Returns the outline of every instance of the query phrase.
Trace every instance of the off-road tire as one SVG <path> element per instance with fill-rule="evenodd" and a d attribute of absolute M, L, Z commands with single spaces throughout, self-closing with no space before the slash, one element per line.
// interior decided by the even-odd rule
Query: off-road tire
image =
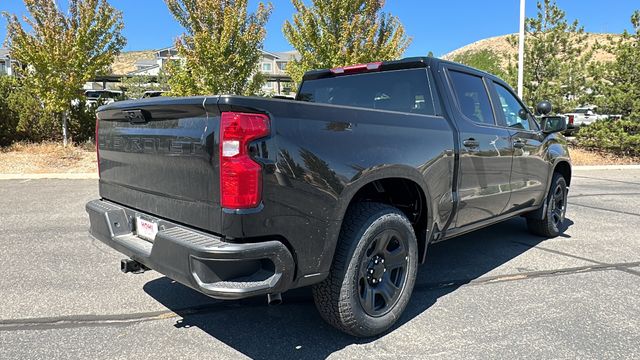
<path fill-rule="evenodd" d="M 527 225 L 530 232 L 537 235 L 549 238 L 555 237 L 561 234 L 564 230 L 563 224 L 567 206 L 567 195 L 568 193 L 566 181 L 562 175 L 556 172 L 553 176 L 549 192 L 546 199 L 546 210 L 544 215 L 544 219 L 527 218 Z"/>
<path fill-rule="evenodd" d="M 415 284 L 418 258 L 417 251 L 417 242 L 414 230 L 406 216 L 398 209 L 385 204 L 369 202 L 363 202 L 352 205 L 346 214 L 341 230 L 329 276 L 322 282 L 313 286 L 312 290 L 315 304 L 323 319 L 335 327 L 349 334 L 359 337 L 371 337 L 385 332 L 396 322 L 406 308 Z M 376 273 L 383 273 L 379 278 L 383 280 L 375 284 L 363 277 L 362 270 L 369 276 L 373 276 L 374 268 Z M 386 254 L 389 259 L 381 272 L 377 259 L 383 259 Z M 400 266 L 404 266 L 402 286 L 397 280 Z M 391 298 L 386 291 L 382 294 L 384 289 L 393 289 L 395 295 Z M 383 303 L 388 309 L 376 309 L 376 303 Z M 406 255 L 398 250 L 401 246 L 405 246 Z M 392 266 L 403 261 L 405 265 Z M 385 246 L 380 251 L 376 250 L 378 246 Z M 381 294 L 375 293 L 377 285 Z M 396 250 L 389 251 L 398 243 Z M 374 301 L 363 300 L 363 296 Z M 395 299 L 388 303 L 386 298 Z M 372 254 L 377 251 L 381 256 Z M 389 287 L 387 280 L 394 286 Z M 389 245 L 382 245 L 385 241 Z"/>

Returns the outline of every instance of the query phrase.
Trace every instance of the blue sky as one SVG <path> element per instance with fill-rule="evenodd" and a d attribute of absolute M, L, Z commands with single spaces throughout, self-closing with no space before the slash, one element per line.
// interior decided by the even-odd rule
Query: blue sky
<path fill-rule="evenodd" d="M 516 32 L 518 28 L 519 0 L 496 0 L 492 1 L 462 0 L 434 1 L 422 0 L 387 0 L 385 10 L 399 17 L 413 41 L 405 56 L 425 55 L 430 51 L 439 56 L 462 46 L 484 38 Z M 124 13 L 125 29 L 124 33 L 128 40 L 125 50 L 159 49 L 170 45 L 183 30 L 174 20 L 164 4 L 163 0 L 111 0 L 110 3 Z M 628 0 L 558 0 L 559 6 L 567 12 L 567 17 L 572 20 L 577 18 L 588 32 L 611 32 L 618 33 L 630 28 L 629 20 L 633 10 L 640 9 L 640 3 Z M 290 46 L 282 34 L 281 28 L 284 21 L 291 18 L 293 10 L 290 0 L 272 0 L 274 10 L 267 26 L 266 50 L 275 51 L 289 50 Z M 21 15 L 26 12 L 21 0 L 0 0 L 0 10 Z M 532 17 L 536 12 L 535 0 L 527 0 L 527 16 Z M 6 21 L 0 19 L 0 41 L 4 41 L 6 34 Z M 250 9 L 255 9 L 256 0 L 250 0 Z M 65 5 L 67 0 L 58 0 L 59 4 Z"/>

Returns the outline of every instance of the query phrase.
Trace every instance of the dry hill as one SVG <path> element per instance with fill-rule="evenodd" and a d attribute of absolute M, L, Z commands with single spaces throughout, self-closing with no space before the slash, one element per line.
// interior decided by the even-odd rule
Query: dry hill
<path fill-rule="evenodd" d="M 512 34 L 493 37 L 481 40 L 462 47 L 444 55 L 442 58 L 449 60 L 453 59 L 457 55 L 469 52 L 474 52 L 482 50 L 489 50 L 503 57 L 504 65 L 511 59 L 515 59 L 517 52 L 517 47 L 510 44 L 507 37 L 514 36 L 518 34 Z M 584 44 L 585 49 L 591 49 L 597 43 L 603 45 L 610 44 L 620 38 L 620 34 L 610 34 L 588 33 L 587 38 Z M 600 61 L 612 61 L 615 57 L 610 53 L 601 49 L 599 49 L 594 52 L 593 60 Z"/>
<path fill-rule="evenodd" d="M 147 60 L 155 58 L 156 50 L 145 50 L 141 51 L 133 51 L 123 52 L 118 56 L 116 58 L 111 66 L 112 74 L 117 75 L 123 75 L 135 70 L 136 70 L 135 63 L 140 60 Z"/>

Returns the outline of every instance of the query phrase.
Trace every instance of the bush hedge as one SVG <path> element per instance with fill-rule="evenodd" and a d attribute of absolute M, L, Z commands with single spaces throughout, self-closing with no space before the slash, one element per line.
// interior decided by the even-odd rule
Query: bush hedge
<path fill-rule="evenodd" d="M 17 83 L 15 79 L 7 76 L 0 76 L 0 146 L 10 145 L 16 139 L 16 135 L 18 120 L 18 116 L 11 105 L 11 96 L 16 91 Z"/>
<path fill-rule="evenodd" d="M 580 129 L 576 136 L 577 145 L 590 150 L 605 151 L 619 155 L 632 156 L 636 157 L 640 155 L 640 121 L 636 120 L 619 120 L 615 121 L 607 120 L 601 120 Z"/>
<path fill-rule="evenodd" d="M 7 146 L 14 142 L 23 140 L 32 142 L 53 141 L 60 141 L 62 137 L 62 114 L 52 114 L 43 110 L 41 100 L 32 94 L 27 87 L 21 85 L 18 78 L 6 76 L 0 76 L 0 146 Z M 79 143 L 93 140 L 95 129 L 95 111 L 97 106 L 87 105 L 83 99 L 70 105 L 68 112 L 68 129 L 71 140 Z"/>

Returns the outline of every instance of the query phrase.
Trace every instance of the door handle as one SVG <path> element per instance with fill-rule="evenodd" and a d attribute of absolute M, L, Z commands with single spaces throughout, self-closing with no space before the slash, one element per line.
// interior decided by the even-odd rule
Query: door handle
<path fill-rule="evenodd" d="M 518 139 L 513 142 L 513 147 L 517 149 L 521 149 L 525 147 L 526 143 L 522 140 L 520 139 Z"/>
<path fill-rule="evenodd" d="M 472 138 L 471 138 L 463 141 L 463 145 L 468 148 L 472 148 L 471 149 L 479 147 L 480 145 L 479 141 L 476 140 Z"/>

